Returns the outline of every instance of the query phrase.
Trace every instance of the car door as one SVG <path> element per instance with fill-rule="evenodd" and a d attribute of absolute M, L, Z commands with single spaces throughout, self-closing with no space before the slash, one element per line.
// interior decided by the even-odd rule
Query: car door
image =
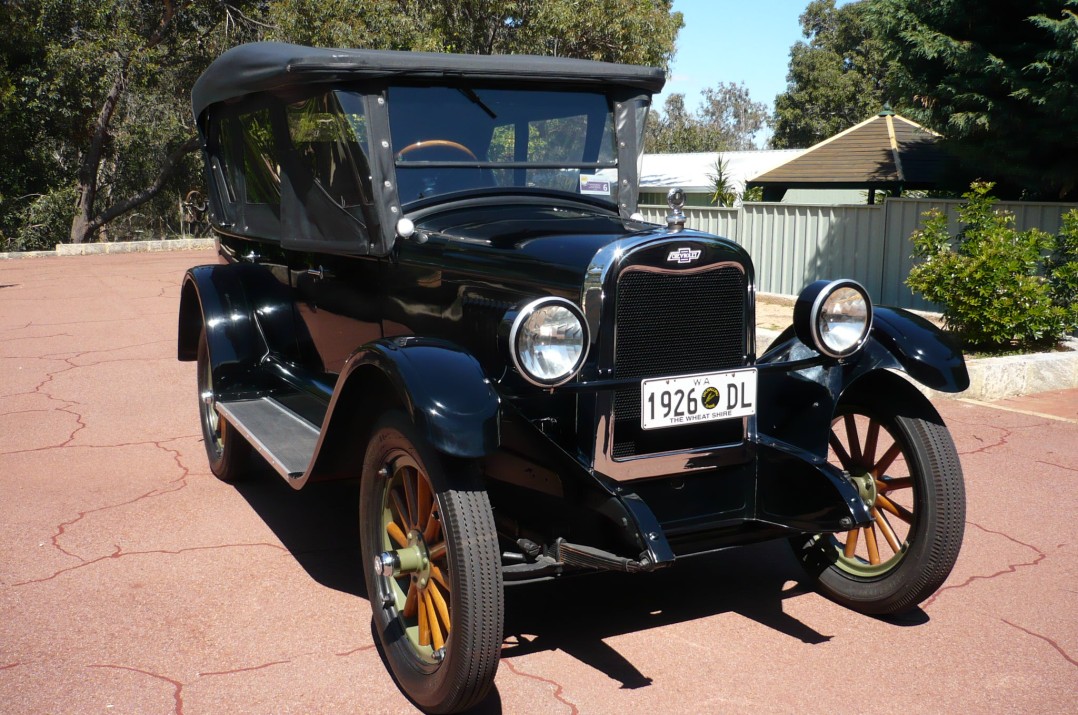
<path fill-rule="evenodd" d="M 381 259 L 369 255 L 372 218 L 370 176 L 365 152 L 366 132 L 362 96 L 329 90 L 288 103 L 285 108 L 288 144 L 282 188 L 282 216 L 285 227 L 284 247 L 288 249 L 295 308 L 318 363 L 315 367 L 332 383 L 350 354 L 358 347 L 381 336 L 379 295 Z"/>

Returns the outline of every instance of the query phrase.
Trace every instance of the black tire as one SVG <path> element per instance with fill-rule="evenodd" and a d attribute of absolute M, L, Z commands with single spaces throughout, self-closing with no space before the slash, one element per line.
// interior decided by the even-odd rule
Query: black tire
<path fill-rule="evenodd" d="M 217 395 L 213 385 L 211 364 L 205 332 L 204 328 L 200 335 L 197 354 L 197 379 L 200 419 L 204 442 L 211 471 L 220 480 L 231 483 L 245 478 L 249 472 L 251 449 L 250 444 L 225 420 L 220 418 L 216 409 Z"/>
<path fill-rule="evenodd" d="M 963 540 L 965 516 L 965 494 L 960 463 L 951 436 L 937 413 L 926 400 L 910 400 L 897 404 L 880 397 L 840 406 L 832 425 L 829 455 L 832 462 L 852 475 L 877 520 L 871 526 L 841 534 L 815 534 L 791 540 L 796 554 L 821 593 L 854 610 L 871 615 L 896 615 L 912 610 L 938 589 L 951 572 Z"/>
<path fill-rule="evenodd" d="M 399 687 L 420 708 L 429 713 L 455 713 L 478 704 L 488 693 L 498 668 L 502 638 L 504 603 L 498 541 L 490 505 L 474 464 L 444 458 L 431 447 L 403 412 L 386 413 L 374 426 L 365 457 L 360 490 L 361 553 L 374 626 Z M 392 554 L 400 561 L 419 564 L 389 576 L 375 564 L 377 556 Z"/>

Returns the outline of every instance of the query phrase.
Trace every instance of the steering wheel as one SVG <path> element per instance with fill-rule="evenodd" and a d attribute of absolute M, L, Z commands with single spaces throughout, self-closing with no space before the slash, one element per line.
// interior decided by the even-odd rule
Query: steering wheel
<path fill-rule="evenodd" d="M 406 154 L 415 150 L 439 147 L 451 148 L 466 154 L 473 160 L 477 160 L 476 155 L 466 146 L 455 141 L 444 139 L 431 139 L 418 141 L 405 147 L 398 152 L 396 157 L 398 161 Z"/>

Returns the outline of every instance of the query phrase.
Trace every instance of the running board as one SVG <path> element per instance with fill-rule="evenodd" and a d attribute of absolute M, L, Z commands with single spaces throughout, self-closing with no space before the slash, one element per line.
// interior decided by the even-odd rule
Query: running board
<path fill-rule="evenodd" d="M 277 472 L 287 479 L 292 480 L 303 476 L 314 454 L 319 436 L 319 429 L 269 396 L 257 399 L 226 402 L 218 401 L 216 405 L 219 415 L 228 421 Z"/>

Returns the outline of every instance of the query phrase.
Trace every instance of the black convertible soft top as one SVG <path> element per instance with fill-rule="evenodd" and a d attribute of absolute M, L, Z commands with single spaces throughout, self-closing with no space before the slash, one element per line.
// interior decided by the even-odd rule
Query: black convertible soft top
<path fill-rule="evenodd" d="M 314 82 L 393 77 L 441 80 L 465 77 L 486 80 L 514 80 L 554 82 L 569 85 L 619 85 L 657 93 L 666 81 L 662 69 L 585 60 L 527 55 L 472 55 L 437 53 L 315 48 L 283 43 L 264 42 L 241 45 L 226 51 L 206 69 L 196 82 L 192 91 L 192 105 L 196 118 L 211 104 L 243 97 L 248 94 Z"/>

